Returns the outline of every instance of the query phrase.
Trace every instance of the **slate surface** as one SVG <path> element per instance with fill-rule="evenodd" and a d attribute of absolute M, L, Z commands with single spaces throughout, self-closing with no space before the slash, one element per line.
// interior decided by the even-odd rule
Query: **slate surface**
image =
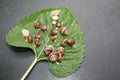
<path fill-rule="evenodd" d="M 71 75 L 66 78 L 57 78 L 52 75 L 49 71 L 48 69 L 48 65 L 46 62 L 42 62 L 38 63 L 26 80 L 120 80 L 120 0 L 0 0 L 0 80 L 19 80 L 32 62 L 34 58 L 32 51 L 29 51 L 29 49 L 24 50 L 20 48 L 16 48 L 8 46 L 5 41 L 5 36 L 8 32 L 15 24 L 17 22 L 25 16 L 35 11 L 40 10 L 45 8 L 61 6 L 67 5 L 70 7 L 82 28 L 85 36 L 86 52 L 85 54 L 86 56 L 81 68 L 78 69 L 75 73 Z"/>

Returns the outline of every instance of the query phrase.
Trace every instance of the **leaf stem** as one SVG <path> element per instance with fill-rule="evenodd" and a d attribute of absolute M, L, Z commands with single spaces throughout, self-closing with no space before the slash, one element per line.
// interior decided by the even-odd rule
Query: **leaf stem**
<path fill-rule="evenodd" d="M 38 61 L 45 60 L 49 60 L 47 59 L 49 58 L 46 57 L 38 59 Z"/>
<path fill-rule="evenodd" d="M 28 69 L 24 74 L 20 80 L 25 80 L 25 79 L 29 74 L 35 65 L 38 61 L 38 59 L 36 57 Z"/>

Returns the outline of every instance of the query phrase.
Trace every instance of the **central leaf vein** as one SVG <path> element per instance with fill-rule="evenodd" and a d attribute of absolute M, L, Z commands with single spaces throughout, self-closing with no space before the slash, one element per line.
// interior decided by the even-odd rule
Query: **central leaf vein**
<path fill-rule="evenodd" d="M 47 36 L 48 39 L 47 40 L 45 44 L 41 50 L 38 56 L 37 55 L 37 59 L 39 59 L 45 47 L 49 41 L 49 37 Z"/>

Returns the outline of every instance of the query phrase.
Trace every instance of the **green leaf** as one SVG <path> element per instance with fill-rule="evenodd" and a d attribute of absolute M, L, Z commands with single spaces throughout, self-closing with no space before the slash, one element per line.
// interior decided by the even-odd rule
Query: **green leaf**
<path fill-rule="evenodd" d="M 84 39 L 83 33 L 77 21 L 73 15 L 70 9 L 66 6 L 63 7 L 53 8 L 46 9 L 39 11 L 36 12 L 28 16 L 27 16 L 18 22 L 12 29 L 8 34 L 6 37 L 6 40 L 8 43 L 9 44 L 16 47 L 24 47 L 32 49 L 35 55 L 35 62 L 37 62 L 41 60 L 45 60 L 48 61 L 50 70 L 55 76 L 60 77 L 66 77 L 74 72 L 81 66 L 81 62 L 83 61 L 85 48 Z M 57 62 L 53 63 L 48 60 L 47 56 L 44 55 L 43 51 L 46 45 L 52 45 L 57 49 L 60 45 L 61 40 L 65 39 L 67 38 L 74 38 L 76 42 L 77 49 L 73 49 L 73 48 L 67 45 L 67 47 L 65 47 L 65 54 L 63 56 L 63 60 L 60 64 L 60 62 Z M 60 10 L 59 21 L 62 22 L 63 22 L 63 27 L 64 25 L 67 29 L 69 34 L 65 36 L 64 36 L 60 34 L 60 30 L 58 31 L 57 38 L 56 42 L 51 41 L 49 34 L 50 30 L 51 29 L 56 27 L 53 25 L 52 24 L 52 20 L 50 14 L 51 10 L 57 10 L 55 9 Z M 35 47 L 34 43 L 31 44 L 31 43 L 26 42 L 24 38 L 22 37 L 21 32 L 22 29 L 26 29 L 30 31 L 30 35 L 34 35 L 37 32 L 41 34 L 42 36 L 40 40 L 41 44 L 40 47 Z M 39 21 L 42 24 L 47 24 L 48 26 L 48 31 L 46 31 L 38 30 L 34 29 L 34 25 L 33 25 L 35 21 Z"/>

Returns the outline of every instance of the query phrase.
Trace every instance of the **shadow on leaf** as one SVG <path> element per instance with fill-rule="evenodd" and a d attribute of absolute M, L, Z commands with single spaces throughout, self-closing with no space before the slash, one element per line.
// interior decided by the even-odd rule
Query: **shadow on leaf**
<path fill-rule="evenodd" d="M 32 50 L 28 48 L 19 47 L 9 46 L 8 44 L 9 49 L 15 54 L 15 56 L 23 58 L 21 57 L 25 58 L 28 57 L 33 56 L 33 54 Z"/>

